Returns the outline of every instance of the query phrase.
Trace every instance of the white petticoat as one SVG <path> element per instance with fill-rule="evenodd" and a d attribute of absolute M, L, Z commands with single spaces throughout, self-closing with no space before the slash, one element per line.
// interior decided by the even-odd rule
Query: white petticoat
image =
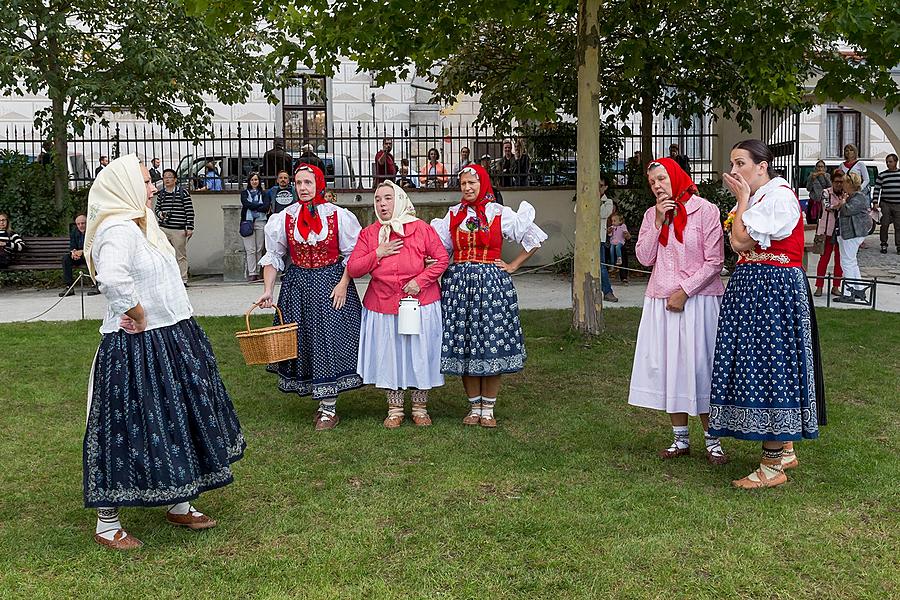
<path fill-rule="evenodd" d="M 666 311 L 666 299 L 645 297 L 637 341 L 630 386 L 629 405 L 662 410 L 669 413 L 686 413 L 692 416 L 709 413 L 712 370 L 721 297 L 697 295 L 688 299 L 682 313 Z"/>
<path fill-rule="evenodd" d="M 357 372 L 361 375 L 365 384 L 374 384 L 377 388 L 390 389 L 406 389 L 411 388 L 425 390 L 444 385 L 444 378 L 440 371 L 441 345 L 443 326 L 440 301 L 420 307 L 422 326 L 420 335 L 398 335 L 397 330 L 397 315 L 374 312 L 363 307 Z"/>

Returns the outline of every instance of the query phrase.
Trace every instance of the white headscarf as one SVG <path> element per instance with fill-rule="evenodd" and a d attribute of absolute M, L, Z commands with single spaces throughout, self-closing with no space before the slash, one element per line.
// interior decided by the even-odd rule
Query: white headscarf
<path fill-rule="evenodd" d="M 154 212 L 147 205 L 147 190 L 140 167 L 140 162 L 136 155 L 130 154 L 112 161 L 99 173 L 90 188 L 88 199 L 87 222 L 84 244 L 84 255 L 91 277 L 96 280 L 96 273 L 91 251 L 96 233 L 103 222 L 110 218 L 122 220 L 145 219 L 141 228 L 149 243 L 161 251 L 175 255 L 175 251 L 160 229 Z"/>
<path fill-rule="evenodd" d="M 405 191 L 391 181 L 385 181 L 384 183 L 390 185 L 394 192 L 394 207 L 392 215 L 389 220 L 382 220 L 378 214 L 377 205 L 375 211 L 377 219 L 382 226 L 379 232 L 379 244 L 387 242 L 390 238 L 391 230 L 402 236 L 404 235 L 404 224 L 417 220 L 414 207 Z M 379 188 L 383 185 L 384 184 L 379 184 Z"/>

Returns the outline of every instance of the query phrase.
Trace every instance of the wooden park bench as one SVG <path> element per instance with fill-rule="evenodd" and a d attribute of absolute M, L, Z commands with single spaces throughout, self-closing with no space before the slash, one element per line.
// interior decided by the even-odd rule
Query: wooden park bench
<path fill-rule="evenodd" d="M 13 271 L 62 269 L 62 257 L 69 252 L 69 237 L 22 237 L 25 244 L 25 250 L 17 254 L 6 270 Z"/>

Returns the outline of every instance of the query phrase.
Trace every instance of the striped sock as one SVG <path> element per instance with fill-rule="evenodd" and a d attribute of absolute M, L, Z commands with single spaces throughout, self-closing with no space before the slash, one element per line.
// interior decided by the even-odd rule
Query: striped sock
<path fill-rule="evenodd" d="M 319 403 L 319 410 L 323 416 L 326 416 L 330 418 L 335 416 L 336 412 L 336 398 L 332 398 L 328 399 L 322 400 Z"/>
<path fill-rule="evenodd" d="M 117 507 L 102 507 L 97 509 L 97 513 L 98 517 L 96 526 L 95 533 L 108 540 L 112 540 L 117 530 L 122 529 L 121 523 L 119 519 L 119 511 Z"/>
<path fill-rule="evenodd" d="M 674 440 L 672 444 L 669 448 L 670 451 L 681 450 L 687 449 L 690 445 L 689 434 L 689 426 L 672 426 Z"/>
<path fill-rule="evenodd" d="M 496 401 L 496 398 L 492 398 L 482 397 L 482 407 L 481 414 L 482 418 L 490 419 L 494 418 L 493 412 Z"/>
<path fill-rule="evenodd" d="M 427 412 L 428 390 L 412 390 L 412 415 L 422 417 L 427 416 Z"/>
<path fill-rule="evenodd" d="M 782 462 L 783 448 L 771 449 L 763 448 L 763 457 L 759 467 L 769 480 L 783 471 Z"/>
<path fill-rule="evenodd" d="M 704 432 L 705 442 L 707 452 L 714 456 L 719 457 L 725 454 L 718 437 L 712 436 L 707 432 Z"/>
<path fill-rule="evenodd" d="M 395 417 L 403 417 L 404 401 L 404 395 L 403 390 L 387 390 L 388 414 L 388 418 Z"/>
<path fill-rule="evenodd" d="M 470 405 L 470 410 L 469 415 L 482 416 L 482 398 L 483 397 L 479 396 L 467 398 Z"/>

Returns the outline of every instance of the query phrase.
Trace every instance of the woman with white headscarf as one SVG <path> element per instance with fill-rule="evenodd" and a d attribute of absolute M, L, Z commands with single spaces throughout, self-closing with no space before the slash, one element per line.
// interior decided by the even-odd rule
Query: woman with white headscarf
<path fill-rule="evenodd" d="M 362 230 L 347 266 L 350 277 L 356 278 L 370 273 L 371 279 L 364 297 L 357 370 L 365 383 L 387 390 L 388 414 L 383 426 L 390 429 L 399 427 L 404 419 L 404 389 L 412 389 L 412 420 L 418 427 L 432 424 L 427 409 L 428 390 L 445 383 L 440 371 L 442 324 L 439 278 L 449 264 L 449 256 L 435 230 L 415 216 L 415 210 L 406 192 L 392 182 L 386 180 L 376 188 L 374 198 L 376 222 Z M 398 308 L 403 297 L 416 297 L 420 306 L 421 327 L 418 335 L 399 334 L 398 329 Z"/>
<path fill-rule="evenodd" d="M 90 190 L 84 252 L 89 271 L 109 304 L 100 331 L 103 335 L 94 362 L 89 383 L 87 419 L 83 450 L 85 506 L 99 510 L 95 538 L 100 545 L 119 550 L 131 550 L 143 544 L 124 530 L 117 514 L 120 506 L 167 506 L 166 521 L 195 530 L 213 528 L 217 522 L 193 508 L 190 501 L 203 492 L 227 485 L 234 479 L 229 465 L 242 457 L 245 443 L 234 408 L 222 382 L 209 340 L 194 319 L 172 245 L 161 231 L 150 205 L 155 190 L 147 170 L 133 154 L 114 160 L 99 173 Z"/>

